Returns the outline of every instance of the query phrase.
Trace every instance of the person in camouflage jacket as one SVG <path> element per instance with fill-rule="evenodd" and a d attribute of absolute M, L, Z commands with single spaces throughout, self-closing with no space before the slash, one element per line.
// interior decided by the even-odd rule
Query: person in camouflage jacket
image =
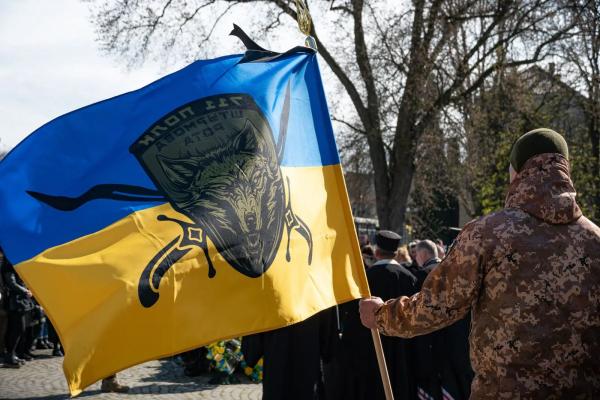
<path fill-rule="evenodd" d="M 474 221 L 465 226 L 447 257 L 428 276 L 420 292 L 410 297 L 402 297 L 383 302 L 378 298 L 361 300 L 361 318 L 365 326 L 378 329 L 384 334 L 408 338 L 428 333 L 452 324 L 471 310 L 470 357 L 476 375 L 472 384 L 471 399 L 600 399 L 600 228 L 584 216 L 576 202 L 567 158 L 558 153 L 542 153 L 527 159 L 510 185 L 504 209 Z"/>

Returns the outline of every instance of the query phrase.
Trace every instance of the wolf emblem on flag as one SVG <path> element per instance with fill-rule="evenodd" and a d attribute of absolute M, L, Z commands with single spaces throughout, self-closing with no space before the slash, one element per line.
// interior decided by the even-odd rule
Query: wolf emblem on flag
<path fill-rule="evenodd" d="M 201 247 L 207 259 L 210 278 L 214 277 L 216 273 L 208 252 L 207 237 L 214 243 L 218 251 L 234 269 L 249 277 L 259 277 L 271 266 L 282 240 L 284 225 L 288 230 L 287 260 L 290 260 L 289 247 L 290 233 L 294 229 L 306 239 L 309 247 L 309 265 L 312 257 L 312 239 L 309 227 L 293 213 L 290 202 L 291 193 L 284 188 L 284 180 L 279 166 L 283 151 L 289 111 L 289 89 L 282 114 L 279 142 L 276 148 L 270 126 L 251 96 L 244 94 L 225 94 L 200 99 L 176 109 L 162 118 L 145 132 L 130 148 L 154 183 L 175 209 L 190 219 L 192 223 L 159 216 L 161 220 L 175 222 L 182 226 L 182 234 L 171 242 L 149 262 L 141 277 L 138 290 L 141 303 L 148 308 L 157 301 L 160 280 L 169 268 L 195 246 Z"/>
<path fill-rule="evenodd" d="M 151 307 L 158 301 L 160 282 L 167 271 L 194 247 L 199 247 L 203 250 L 208 266 L 208 277 L 213 278 L 216 274 L 209 252 L 207 239 L 211 240 L 217 250 L 234 269 L 246 276 L 254 278 L 259 277 L 269 269 L 280 247 L 284 226 L 287 232 L 286 261 L 290 261 L 290 234 L 295 230 L 306 240 L 308 247 L 308 265 L 312 262 L 313 236 L 307 224 L 292 211 L 289 181 L 284 182 L 280 167 L 284 151 L 290 107 L 290 89 L 288 85 L 281 115 L 279 136 L 276 146 L 270 124 L 249 94 L 223 94 L 199 99 L 178 108 L 161 118 L 142 134 L 129 148 L 157 187 L 158 191 L 127 185 L 107 184 L 97 185 L 76 198 L 28 192 L 34 198 L 62 211 L 71 211 L 92 200 L 102 198 L 117 200 L 135 199 L 153 201 L 162 198 L 192 222 L 159 215 L 157 220 L 180 224 L 183 233 L 172 240 L 151 259 L 141 274 L 138 286 L 139 301 L 145 307 Z"/>

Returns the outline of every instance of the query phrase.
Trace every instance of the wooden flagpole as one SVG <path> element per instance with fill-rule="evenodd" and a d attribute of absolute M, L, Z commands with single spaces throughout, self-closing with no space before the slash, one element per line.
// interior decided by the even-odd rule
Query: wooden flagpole
<path fill-rule="evenodd" d="M 382 381 L 384 389 L 386 400 L 394 400 L 394 398 L 392 390 L 389 376 L 384 355 L 382 345 L 381 338 L 378 329 L 371 329 L 371 332 L 373 340 Z"/>

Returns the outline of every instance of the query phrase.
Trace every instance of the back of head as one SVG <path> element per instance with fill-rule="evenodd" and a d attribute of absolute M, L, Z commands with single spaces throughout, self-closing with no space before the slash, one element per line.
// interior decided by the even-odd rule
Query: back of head
<path fill-rule="evenodd" d="M 369 268 L 374 262 L 374 251 L 372 246 L 367 244 L 361 247 L 361 252 L 365 268 Z"/>
<path fill-rule="evenodd" d="M 510 156 L 510 162 L 513 168 L 516 172 L 520 172 L 528 159 L 540 154 L 551 153 L 557 153 L 562 155 L 568 160 L 568 147 L 566 142 L 562 135 L 550 129 L 545 128 L 541 128 L 529 132 L 523 135 L 513 143 Z"/>
<path fill-rule="evenodd" d="M 417 244 L 419 240 L 412 240 L 408 245 L 409 255 L 413 258 L 415 257 L 415 253 L 416 245 Z"/>
<path fill-rule="evenodd" d="M 374 255 L 374 252 L 372 246 L 367 244 L 368 245 L 363 245 L 361 248 L 361 252 L 363 255 L 372 256 Z"/>
<path fill-rule="evenodd" d="M 385 230 L 377 231 L 375 238 L 376 250 L 376 258 L 394 258 L 401 241 L 401 236 L 396 233 L 392 231 Z"/>
<path fill-rule="evenodd" d="M 425 252 L 429 257 L 430 258 L 434 258 L 438 257 L 438 253 L 437 246 L 433 241 L 429 240 L 422 240 L 416 244 L 416 251 L 419 252 Z"/>
<path fill-rule="evenodd" d="M 397 262 L 402 263 L 411 263 L 412 261 L 406 245 L 405 245 L 398 248 L 397 254 L 395 258 Z"/>
<path fill-rule="evenodd" d="M 568 160 L 568 149 L 565 139 L 559 134 L 549 129 L 542 128 L 526 133 L 515 142 L 511 151 L 511 165 L 517 174 L 512 176 L 505 204 L 505 208 L 518 208 L 539 219 L 551 224 L 568 224 L 578 219 L 582 214 L 576 200 L 576 193 L 570 178 L 570 168 Z"/>

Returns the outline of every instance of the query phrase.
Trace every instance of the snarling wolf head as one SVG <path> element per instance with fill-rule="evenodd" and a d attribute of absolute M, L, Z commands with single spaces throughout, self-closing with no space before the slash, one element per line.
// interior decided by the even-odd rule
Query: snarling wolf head
<path fill-rule="evenodd" d="M 206 152 L 181 159 L 174 159 L 158 155 L 158 161 L 165 175 L 172 184 L 174 190 L 185 195 L 178 198 L 178 206 L 193 220 L 219 228 L 211 232 L 211 237 L 220 251 L 229 251 L 247 276 L 260 276 L 270 264 L 277 250 L 280 238 L 282 210 L 284 206 L 283 183 L 274 146 L 270 137 L 261 134 L 250 120 L 246 120 L 242 129 L 229 141 L 223 146 Z"/>
<path fill-rule="evenodd" d="M 151 125 L 129 148 L 155 185 L 156 189 L 126 184 L 99 184 L 75 197 L 28 191 L 31 196 L 58 210 L 71 211 L 94 199 L 130 200 L 151 202 L 166 201 L 177 211 L 185 215 L 191 222 L 160 214 L 156 220 L 179 224 L 183 230 L 151 258 L 140 275 L 137 294 L 143 307 L 151 307 L 158 301 L 160 282 L 169 269 L 194 248 L 201 248 L 206 259 L 209 279 L 217 276 L 209 249 L 209 240 L 215 246 L 218 253 L 236 270 L 247 277 L 255 278 L 264 274 L 274 261 L 282 240 L 284 228 L 287 232 L 286 261 L 291 262 L 290 240 L 293 231 L 305 239 L 308 246 L 307 263 L 311 264 L 313 249 L 312 235 L 309 226 L 293 212 L 289 178 L 285 192 L 280 166 L 284 153 L 291 97 L 288 83 L 281 115 L 277 147 L 268 121 L 251 96 L 243 93 L 221 94 L 198 99 L 173 110 Z"/>

